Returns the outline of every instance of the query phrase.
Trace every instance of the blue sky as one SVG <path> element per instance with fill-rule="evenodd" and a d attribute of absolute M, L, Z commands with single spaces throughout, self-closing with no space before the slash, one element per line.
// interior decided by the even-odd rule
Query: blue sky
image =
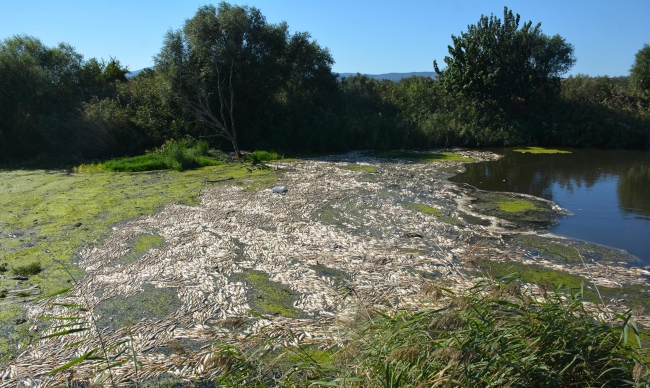
<path fill-rule="evenodd" d="M 308 31 L 321 45 L 329 48 L 336 62 L 332 70 L 338 72 L 358 72 L 372 74 L 394 72 L 431 71 L 434 58 L 441 64 L 452 36 L 466 30 L 468 24 L 475 24 L 482 14 L 502 16 L 504 4 L 521 15 L 522 21 L 542 22 L 542 30 L 549 35 L 559 34 L 574 45 L 577 62 L 571 73 L 617 76 L 627 75 L 635 54 L 646 43 L 650 43 L 650 0 L 588 1 L 494 1 L 490 0 L 440 1 L 377 1 L 333 0 L 326 1 L 296 0 L 249 0 L 230 2 L 234 4 L 255 6 L 260 9 L 270 23 L 287 22 L 292 31 Z M 167 30 L 180 28 L 185 19 L 192 17 L 197 8 L 209 1 L 69 0 L 0 0 L 0 40 L 16 34 L 28 34 L 39 38 L 47 45 L 68 42 L 87 58 L 94 57 L 107 59 L 112 55 L 133 70 L 149 66 L 161 46 L 163 36 Z"/>

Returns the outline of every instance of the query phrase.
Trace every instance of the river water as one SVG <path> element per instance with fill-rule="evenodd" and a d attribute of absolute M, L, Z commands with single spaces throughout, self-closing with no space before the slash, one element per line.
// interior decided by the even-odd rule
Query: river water
<path fill-rule="evenodd" d="M 645 264 L 650 264 L 650 152 L 632 151 L 577 150 L 572 148 L 570 154 L 535 154 L 515 152 L 511 149 L 489 149 L 503 156 L 499 161 L 484 162 L 466 165 L 467 171 L 454 177 L 451 181 L 469 184 L 483 190 L 526 193 L 550 200 L 574 213 L 549 230 L 553 233 L 622 249 L 636 256 Z"/>

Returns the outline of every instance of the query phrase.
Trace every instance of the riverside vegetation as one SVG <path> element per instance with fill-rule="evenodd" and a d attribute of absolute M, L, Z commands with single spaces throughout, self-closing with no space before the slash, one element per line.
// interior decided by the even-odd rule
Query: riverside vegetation
<path fill-rule="evenodd" d="M 154 67 L 127 79 L 127 71 L 115 57 L 107 62 L 93 58 L 86 60 L 68 44 L 46 47 L 36 37 L 14 35 L 0 44 L 0 161 L 21 167 L 25 158 L 39 158 L 50 165 L 55 159 L 93 159 L 139 155 L 173 140 L 204 137 L 212 147 L 227 151 L 243 149 L 274 149 L 282 153 L 331 152 L 372 149 L 380 151 L 455 146 L 547 146 L 649 149 L 650 145 L 649 45 L 640 48 L 628 77 L 593 77 L 582 75 L 561 78 L 574 64 L 573 47 L 561 37 L 544 35 L 539 26 L 519 25 L 519 18 L 506 8 L 503 19 L 484 16 L 465 33 L 454 37 L 446 68 L 437 69 L 439 80 L 416 76 L 398 81 L 377 81 L 361 75 L 340 79 L 330 71 L 334 58 L 305 32 L 290 34 L 286 24 L 268 25 L 259 9 L 222 4 L 202 7 L 181 29 L 167 33 Z M 461 56 L 464 47 L 483 47 L 481 55 Z M 217 42 L 212 46 L 201 47 L 197 42 Z M 466 79 L 462 74 L 483 74 L 479 77 Z"/>
<path fill-rule="evenodd" d="M 259 327 L 282 318 L 301 322 L 303 311 L 295 308 L 301 294 L 252 267 L 227 280 L 249 286 L 251 314 L 226 318 L 219 324 L 242 340 L 235 344 L 218 335 L 204 364 L 212 377 L 198 379 L 184 378 L 180 372 L 168 378 L 142 379 L 149 372 L 137 350 L 137 314 L 123 306 L 132 302 L 155 317 L 167 316 L 180 302 L 171 290 L 144 284 L 142 295 L 109 298 L 96 306 L 96 312 L 116 311 L 111 321 L 68 320 L 85 315 L 83 304 L 60 305 L 51 327 L 26 313 L 41 297 L 71 287 L 84 276 L 79 252 L 110 240 L 110 232 L 170 206 L 197 205 L 204 185 L 232 186 L 252 194 L 281 181 L 286 171 L 267 166 L 283 154 L 374 149 L 373 161 L 343 163 L 327 174 L 357 174 L 350 185 L 362 189 L 407 172 L 412 182 L 417 171 L 391 166 L 396 159 L 414 163 L 442 163 L 434 169 L 422 168 L 429 174 L 458 172 L 458 166 L 480 156 L 447 151 L 423 153 L 390 150 L 455 146 L 521 145 L 528 152 L 551 152 L 539 146 L 559 146 L 648 149 L 650 145 L 650 97 L 647 78 L 649 45 L 639 50 L 629 78 L 575 76 L 561 79 L 575 61 L 572 46 L 559 36 L 549 37 L 528 22 L 519 30 L 519 18 L 506 9 L 503 20 L 487 16 L 456 38 L 438 80 L 414 77 L 397 82 L 373 80 L 360 75 L 340 80 L 331 72 L 332 56 L 306 33 L 290 34 L 287 24 L 269 25 L 258 9 L 223 4 L 200 8 L 181 30 L 169 32 L 152 68 L 130 79 L 118 60 L 86 60 L 67 43 L 48 48 L 35 37 L 15 36 L 0 43 L 0 161 L 5 163 L 0 175 L 0 233 L 2 252 L 0 267 L 0 358 L 6 363 L 40 337 L 44 342 L 90 333 L 116 325 L 129 328 L 111 347 L 84 348 L 85 342 L 68 341 L 80 351 L 51 370 L 67 374 L 68 383 L 95 381 L 116 385 L 117 370 L 128 363 L 135 369 L 125 383 L 156 386 L 186 383 L 214 386 L 470 386 L 649 386 L 647 331 L 634 323 L 633 316 L 643 317 L 647 296 L 641 284 L 594 289 L 593 279 L 571 272 L 500 261 L 497 256 L 474 260 L 469 249 L 468 267 L 459 272 L 449 263 L 451 276 L 426 266 L 408 269 L 406 284 L 417 278 L 417 306 L 367 308 L 360 288 L 349 287 L 351 273 L 314 261 L 310 269 L 329 281 L 341 300 L 357 299 L 355 314 L 336 335 L 337 341 L 305 343 L 291 323 Z M 380 189 L 373 201 L 396 201 L 390 210 L 414 223 L 435 224 L 441 236 L 490 222 L 479 215 L 456 211 L 447 188 L 436 203 L 415 196 L 404 202 L 392 185 Z M 547 207 L 524 198 L 485 198 L 476 198 L 478 211 L 492 217 L 508 216 L 516 224 L 532 228 L 549 221 L 534 218 Z M 331 201 L 309 217 L 357 237 L 364 219 L 358 210 L 361 193 L 342 202 Z M 127 244 L 111 264 L 121 270 L 172 244 L 152 229 Z M 485 58 L 519 50 L 526 63 L 463 63 L 459 51 L 474 40 L 489 37 Z M 407 255 L 422 262 L 440 247 L 404 243 L 392 255 Z M 552 47 L 556 68 L 524 68 L 541 48 Z M 463 65 L 488 76 L 467 95 L 468 82 L 457 69 Z M 631 297 L 625 310 L 612 312 L 604 307 L 603 298 Z M 171 341 L 166 345 L 177 358 L 191 353 L 192 345 Z M 192 58 L 200 72 L 178 72 L 178 58 Z M 193 45 L 204 37 L 217 41 L 215 54 Z M 90 362 L 96 375 L 74 378 L 77 368 Z M 507 74 L 524 75 L 520 89 L 508 88 Z M 535 240 L 540 252 L 560 249 L 552 243 Z M 240 149 L 274 149 L 281 153 L 260 151 L 244 156 Z M 417 232 L 405 231 L 403 239 L 429 238 Z M 372 225 L 366 237 L 373 237 L 383 225 Z M 162 300 L 164 305 L 146 306 L 151 298 Z M 244 249 L 234 244 L 235 255 L 244 255 Z M 222 110 L 221 119 L 208 117 Z M 464 276 L 489 279 L 468 281 Z"/>
<path fill-rule="evenodd" d="M 4 307 L 3 314 L 17 313 L 2 329 L 6 333 L 33 345 L 3 373 L 23 370 L 43 383 L 100 381 L 108 385 L 174 386 L 181 383 L 199 386 L 331 386 L 508 385 L 514 381 L 524 386 L 647 385 L 647 335 L 643 308 L 648 302 L 644 284 L 636 284 L 634 271 L 626 279 L 616 274 L 630 272 L 627 263 L 590 264 L 598 280 L 574 271 L 582 267 L 581 253 L 594 252 L 589 244 L 574 247 L 539 236 L 515 233 L 512 243 L 501 244 L 503 228 L 487 233 L 460 214 L 457 200 L 473 193 L 444 182 L 463 162 L 485 159 L 486 153 L 464 151 L 442 159 L 434 159 L 438 153 L 375 155 L 371 153 L 323 157 L 313 160 L 232 161 L 182 172 L 156 172 L 157 180 L 205 183 L 200 204 L 195 193 L 186 197 L 193 206 L 171 204 L 154 214 L 155 206 L 116 225 L 108 236 L 106 224 L 86 226 L 100 238 L 67 251 L 69 256 L 81 251 L 80 267 L 88 271 L 85 276 L 63 261 L 42 262 L 40 272 L 21 284 L 40 282 L 44 294 L 66 285 L 67 273 L 56 284 L 52 270 L 67 271 L 77 279 L 72 294 L 36 304 L 47 320 L 40 323 L 16 299 Z M 538 203 L 531 198 L 494 198 L 494 204 L 516 202 L 502 211 L 522 218 L 522 229 L 539 226 L 526 221 Z M 91 171 L 72 174 L 90 180 L 108 175 L 119 184 L 121 174 L 156 187 L 150 173 L 97 172 L 97 165 Z M 227 280 L 224 286 L 195 300 L 193 290 L 205 287 L 204 271 Z M 537 259 L 535 265 L 519 260 L 518 247 L 532 248 L 552 263 Z M 325 305 L 309 306 L 313 293 L 332 293 Z M 291 191 L 285 196 L 269 193 L 274 184 L 287 184 Z M 143 276 L 139 291 L 124 293 L 118 290 Z M 616 279 L 624 288 L 603 286 L 602 279 Z M 123 194 L 139 193 L 143 187 L 133 183 Z M 603 248 L 596 256 L 611 259 L 613 251 Z M 33 364 L 32 353 L 52 355 Z M 467 245 L 458 261 L 449 253 Z M 427 177 L 413 184 L 412 176 L 421 173 Z M 8 270 L 18 267 L 21 260 L 9 262 Z M 258 158 L 271 159 L 270 153 L 257 153 Z M 204 257 L 206 249 L 222 249 Z M 324 194 L 335 181 L 337 190 Z M 554 263 L 573 265 L 556 269 Z M 194 324 L 187 322 L 188 317 L 198 317 Z M 356 249 L 370 257 L 362 259 Z M 392 285 L 383 284 L 392 275 Z"/>

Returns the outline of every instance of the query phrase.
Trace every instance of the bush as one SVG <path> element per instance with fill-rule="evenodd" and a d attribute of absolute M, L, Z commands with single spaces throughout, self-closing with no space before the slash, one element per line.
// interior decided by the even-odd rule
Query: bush
<path fill-rule="evenodd" d="M 259 150 L 245 156 L 246 159 L 255 163 L 263 162 L 267 162 L 281 159 L 284 157 L 273 151 L 269 151 Z"/>
<path fill-rule="evenodd" d="M 103 163 L 92 165 L 82 165 L 75 168 L 74 172 L 92 172 L 103 171 L 126 172 L 141 172 L 146 171 L 170 169 L 178 171 L 182 171 L 187 169 L 220 164 L 220 162 L 211 157 L 210 154 L 208 143 L 204 141 L 194 142 L 190 140 L 183 139 L 181 140 L 171 140 L 166 142 L 163 146 L 156 150 L 143 155 L 113 159 L 107 161 Z"/>

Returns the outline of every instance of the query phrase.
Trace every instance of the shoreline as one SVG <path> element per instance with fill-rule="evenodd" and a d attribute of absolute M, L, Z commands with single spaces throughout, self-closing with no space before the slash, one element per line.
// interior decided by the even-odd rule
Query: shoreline
<path fill-rule="evenodd" d="M 274 194 L 270 187 L 250 192 L 225 181 L 202 189 L 198 206 L 170 204 L 158 212 L 118 225 L 101 244 L 82 250 L 79 264 L 87 273 L 67 296 L 57 298 L 60 303 L 77 303 L 89 311 L 75 311 L 43 302 L 29 306 L 31 320 L 42 315 L 72 315 L 94 323 L 88 331 L 40 340 L 0 370 L 0 388 L 27 379 L 46 385 L 62 381 L 63 374 L 50 376 L 46 373 L 74 358 L 80 349 L 63 346 L 88 336 L 95 336 L 81 346 L 81 351 L 94 348 L 100 336 L 107 345 L 116 344 L 129 334 L 149 379 L 165 373 L 204 378 L 209 373 L 206 364 L 215 341 L 236 341 L 267 326 L 290 329 L 305 343 L 336 343 L 336 326 L 353 319 L 360 309 L 417 309 L 422 303 L 423 288 L 432 281 L 445 281 L 453 291 L 466 289 L 478 278 L 476 259 L 533 265 L 593 280 L 600 286 L 613 288 L 625 285 L 649 286 L 650 272 L 647 267 L 627 267 L 616 262 L 560 263 L 551 249 L 546 257 L 508 240 L 527 233 L 544 240 L 543 229 L 513 230 L 501 218 L 489 216 L 490 226 L 469 222 L 482 214 L 463 210 L 472 193 L 447 179 L 462 170 L 464 162 L 446 161 L 427 163 L 373 157 L 361 152 L 270 165 L 285 171 L 274 184 L 287 187 L 287 194 Z M 498 157 L 490 152 L 456 150 L 457 155 L 482 160 Z M 92 376 L 93 364 L 79 364 L 74 371 L 78 377 Z M 114 369 L 117 376 L 132 376 L 132 365 L 127 363 Z M 120 304 L 132 305 L 136 298 L 144 299 L 137 312 L 119 308 Z M 618 313 L 630 309 L 625 300 L 615 302 L 609 307 Z M 650 324 L 648 312 L 641 313 L 635 320 L 646 327 Z M 229 322 L 240 318 L 246 322 L 242 328 L 231 328 Z M 183 354 L 169 353 L 175 343 L 182 343 Z M 162 306 L 147 306 L 148 295 L 150 300 L 163 298 Z M 354 291 L 354 298 L 340 294 L 342 285 Z M 562 245 L 553 241 L 562 236 L 549 238 L 548 246 Z M 265 320 L 251 315 L 249 310 L 265 315 Z M 588 243 L 580 243 L 583 250 L 593 250 Z M 164 298 L 160 294 L 172 290 L 174 295 Z"/>

